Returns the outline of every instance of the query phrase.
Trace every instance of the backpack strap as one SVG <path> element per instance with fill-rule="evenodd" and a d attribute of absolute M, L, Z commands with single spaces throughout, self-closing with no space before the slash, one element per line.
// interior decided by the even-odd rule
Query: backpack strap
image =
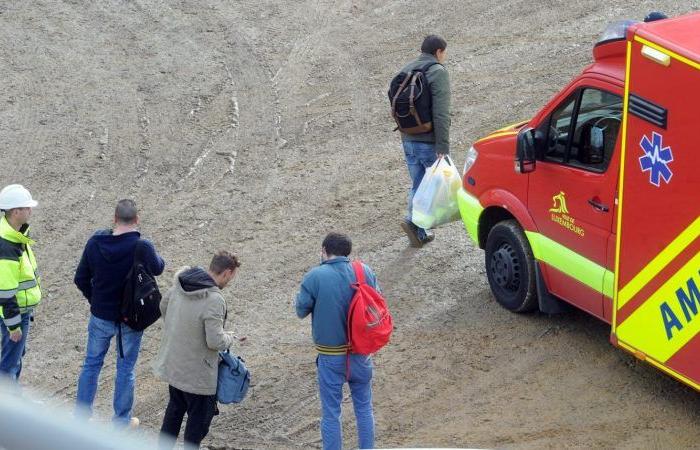
<path fill-rule="evenodd" d="M 142 261 L 143 251 L 143 241 L 140 237 L 135 244 L 134 259 L 131 271 L 134 271 L 139 262 L 144 262 Z M 118 328 L 118 336 L 117 341 L 118 353 L 119 357 L 124 358 L 123 348 L 122 331 L 122 324 L 121 320 L 117 320 L 116 324 Z"/>
<path fill-rule="evenodd" d="M 442 66 L 442 64 L 436 61 L 433 61 L 429 62 L 419 68 L 412 70 L 416 70 L 424 73 L 428 71 L 433 65 L 438 65 Z"/>
<path fill-rule="evenodd" d="M 136 266 L 139 262 L 143 262 L 144 245 L 143 240 L 143 239 L 139 238 L 136 243 L 135 248 L 134 257 L 134 261 L 133 265 Z"/>
<path fill-rule="evenodd" d="M 354 260 L 352 263 L 352 266 L 354 270 L 357 285 L 358 284 L 365 284 L 365 277 L 364 268 L 362 262 L 358 260 Z"/>
<path fill-rule="evenodd" d="M 418 74 L 413 74 L 411 77 L 410 89 L 409 102 L 409 112 L 413 117 L 419 127 L 423 125 L 422 121 L 421 121 L 419 116 L 415 107 L 415 93 L 418 76 Z"/>

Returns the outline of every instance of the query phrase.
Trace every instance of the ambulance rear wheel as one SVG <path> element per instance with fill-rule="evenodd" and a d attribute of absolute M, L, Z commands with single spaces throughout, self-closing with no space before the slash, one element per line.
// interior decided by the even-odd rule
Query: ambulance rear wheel
<path fill-rule="evenodd" d="M 515 312 L 527 312 L 536 309 L 537 303 L 535 280 L 534 258 L 530 246 L 522 229 L 515 220 L 508 220 L 497 223 L 491 230 L 488 235 L 485 247 L 485 261 L 488 280 L 492 291 L 498 303 L 508 310 Z"/>

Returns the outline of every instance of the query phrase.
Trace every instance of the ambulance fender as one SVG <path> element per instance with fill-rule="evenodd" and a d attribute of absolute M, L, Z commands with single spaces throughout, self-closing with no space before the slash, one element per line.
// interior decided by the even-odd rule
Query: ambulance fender
<path fill-rule="evenodd" d="M 529 231 L 538 231 L 535 223 L 525 205 L 514 194 L 502 189 L 492 189 L 483 193 L 480 198 L 480 202 L 484 209 L 479 219 L 479 224 L 478 231 L 480 248 L 484 248 L 488 235 L 492 227 L 503 220 L 515 219 L 524 230 Z"/>

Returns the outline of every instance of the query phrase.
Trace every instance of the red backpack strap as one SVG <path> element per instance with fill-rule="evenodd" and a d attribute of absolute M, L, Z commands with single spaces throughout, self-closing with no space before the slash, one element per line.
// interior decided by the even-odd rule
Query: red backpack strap
<path fill-rule="evenodd" d="M 352 264 L 356 278 L 356 282 L 359 284 L 365 284 L 365 277 L 364 268 L 362 262 L 358 260 L 356 260 L 352 262 Z"/>

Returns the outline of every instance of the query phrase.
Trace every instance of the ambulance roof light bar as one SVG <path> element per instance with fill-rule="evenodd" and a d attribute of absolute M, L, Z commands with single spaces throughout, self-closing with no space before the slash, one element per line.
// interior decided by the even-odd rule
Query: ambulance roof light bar
<path fill-rule="evenodd" d="M 626 37 L 626 33 L 629 27 L 634 24 L 639 23 L 639 21 L 627 19 L 613 22 L 609 24 L 605 29 L 596 43 L 596 45 L 599 45 L 614 41 L 620 40 L 624 40 Z"/>
<path fill-rule="evenodd" d="M 630 26 L 640 22 L 639 21 L 633 20 L 622 20 L 613 22 L 609 24 L 603 32 L 598 40 L 595 45 L 597 46 L 611 42 L 625 39 L 627 30 Z"/>

